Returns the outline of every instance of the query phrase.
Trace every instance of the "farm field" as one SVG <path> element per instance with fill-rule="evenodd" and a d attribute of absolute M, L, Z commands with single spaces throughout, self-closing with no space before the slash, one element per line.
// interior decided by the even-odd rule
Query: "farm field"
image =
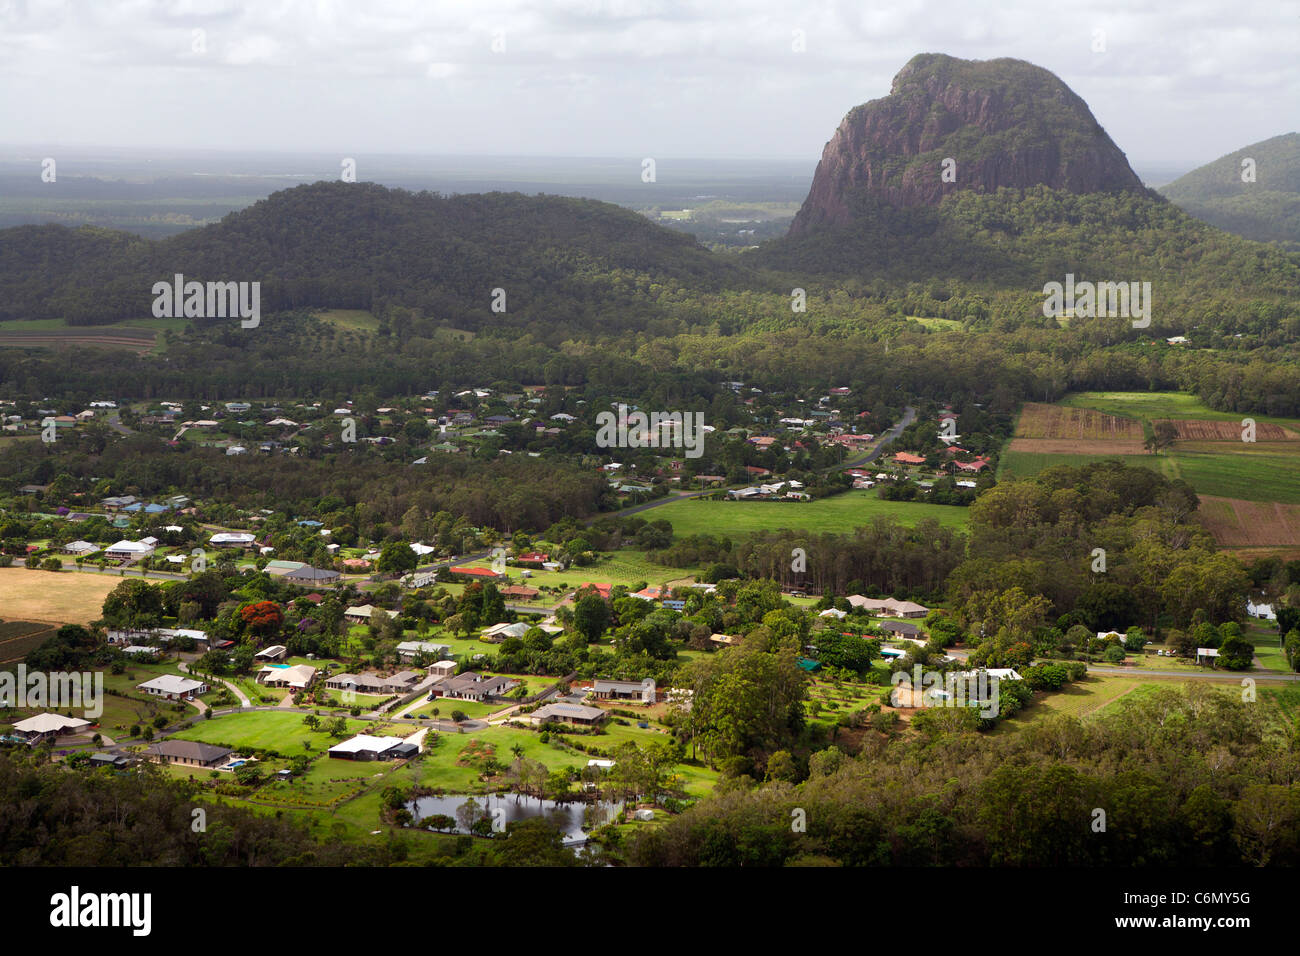
<path fill-rule="evenodd" d="M 120 578 L 107 575 L 38 571 L 20 567 L 0 568 L 0 606 L 6 619 L 61 624 L 67 623 L 86 624 L 101 617 L 104 598 L 119 583 Z"/>
<path fill-rule="evenodd" d="M 1240 423 L 1243 418 L 1251 417 L 1258 423 L 1271 423 L 1300 431 L 1300 422 L 1290 419 L 1258 414 L 1217 411 L 1209 408 L 1195 396 L 1176 392 L 1078 392 L 1067 396 L 1057 403 L 1066 407 L 1092 409 L 1112 415 L 1152 422 L 1159 420 L 1214 420 Z"/>
<path fill-rule="evenodd" d="M 56 628 L 49 623 L 12 620 L 0 621 L 0 668 L 22 661 L 29 652 L 54 635 Z"/>
<path fill-rule="evenodd" d="M 1017 422 L 1015 437 L 1027 439 L 1100 440 L 1109 442 L 1122 441 L 1135 441 L 1140 445 L 1144 437 L 1141 424 L 1133 419 L 1107 414 L 1090 409 L 1026 402 Z"/>
<path fill-rule="evenodd" d="M 1217 542 L 1227 547 L 1278 546 L 1300 546 L 1300 504 L 1265 503 L 1206 495 L 1200 495 L 1200 519 L 1213 533 Z"/>
<path fill-rule="evenodd" d="M 183 330 L 189 320 L 151 317 L 103 325 L 69 326 L 61 320 L 11 320 L 0 322 L 0 347 L 32 348 L 87 347 L 130 350 L 141 354 L 161 351 L 162 343 L 159 333 L 166 329 Z"/>
<path fill-rule="evenodd" d="M 643 513 L 647 520 L 668 520 L 678 536 L 707 534 L 737 537 L 760 531 L 787 529 L 845 534 L 879 516 L 894 517 L 903 525 L 914 526 L 925 518 L 935 518 L 943 527 L 964 530 L 968 519 L 967 509 L 959 506 L 935 505 L 922 502 L 898 502 L 879 499 L 873 491 L 856 490 L 832 497 L 804 503 L 682 500 Z"/>

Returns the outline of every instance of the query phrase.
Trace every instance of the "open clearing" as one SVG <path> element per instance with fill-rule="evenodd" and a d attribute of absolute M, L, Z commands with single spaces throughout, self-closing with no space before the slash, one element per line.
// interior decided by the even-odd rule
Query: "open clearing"
<path fill-rule="evenodd" d="M 1251 417 L 1258 423 L 1271 423 L 1300 432 L 1300 422 L 1288 418 L 1258 414 L 1212 410 L 1194 395 L 1176 392 L 1113 392 L 1096 391 L 1072 393 L 1056 403 L 1066 407 L 1098 410 L 1108 414 L 1150 422 L 1161 420 L 1213 420 L 1239 423 L 1237 437 L 1240 438 L 1240 421 L 1246 417 Z"/>
<path fill-rule="evenodd" d="M 1145 451 L 1141 440 L 1102 440 L 1017 438 L 1012 439 L 1008 449 L 1014 452 L 1048 455 L 1072 454 L 1077 455 L 1092 455 L 1105 457 L 1121 455 L 1142 455 Z"/>
<path fill-rule="evenodd" d="M 120 578 L 106 575 L 40 571 L 18 567 L 0 568 L 0 616 L 7 620 L 20 620 L 59 624 L 69 623 L 86 624 L 101 617 L 104 598 L 120 582 Z"/>
<path fill-rule="evenodd" d="M 942 526 L 964 531 L 968 520 L 968 511 L 965 507 L 912 502 L 887 501 L 877 497 L 874 491 L 858 490 L 809 502 L 764 502 L 681 500 L 646 512 L 641 516 L 650 521 L 669 520 L 677 536 L 706 534 L 736 537 L 760 531 L 787 529 L 813 532 L 850 533 L 857 527 L 868 525 L 875 516 L 895 517 L 903 525 L 914 526 L 925 518 L 934 518 Z"/>
<path fill-rule="evenodd" d="M 1245 443 L 1243 439 L 1244 426 L 1238 421 L 1188 420 L 1166 420 L 1172 423 L 1176 430 L 1178 441 L 1225 441 Z M 1256 422 L 1255 427 L 1255 442 L 1268 442 L 1293 441 L 1300 438 L 1300 433 L 1276 424 Z"/>

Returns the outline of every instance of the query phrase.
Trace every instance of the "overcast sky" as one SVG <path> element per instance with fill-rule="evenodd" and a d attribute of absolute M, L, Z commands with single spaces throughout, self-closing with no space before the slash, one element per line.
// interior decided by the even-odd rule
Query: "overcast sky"
<path fill-rule="evenodd" d="M 823 2 L 620 0 L 475 0 L 454 3 L 405 0 L 0 0 L 0 141 L 8 144 L 444 154 L 816 158 L 848 108 L 887 93 L 892 76 L 917 52 L 941 52 L 967 58 L 1019 57 L 1054 71 L 1083 98 L 1131 161 L 1209 159 L 1300 126 L 1300 0 L 1174 0 L 1103 3 L 1054 0 Z"/>

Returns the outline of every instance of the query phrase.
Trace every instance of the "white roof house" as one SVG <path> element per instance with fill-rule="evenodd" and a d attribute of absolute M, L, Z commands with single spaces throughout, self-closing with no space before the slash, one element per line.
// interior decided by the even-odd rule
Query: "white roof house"
<path fill-rule="evenodd" d="M 328 749 L 328 753 L 332 756 L 338 755 L 351 756 L 362 753 L 381 754 L 404 743 L 404 738 L 392 736 L 376 736 L 365 734 L 360 734 Z"/>
<path fill-rule="evenodd" d="M 202 682 L 172 674 L 164 674 L 149 681 L 136 685 L 138 689 L 157 695 L 187 695 L 206 691 L 206 685 Z"/>
<path fill-rule="evenodd" d="M 69 717 L 50 713 L 41 713 L 13 725 L 14 730 L 23 735 L 38 735 L 74 733 L 90 726 L 90 722 L 82 719 Z"/>
<path fill-rule="evenodd" d="M 153 553 L 154 547 L 142 541 L 132 541 L 123 539 L 104 549 L 107 556 L 112 557 L 122 556 L 127 557 L 143 557 Z"/>
<path fill-rule="evenodd" d="M 254 543 L 255 539 L 255 535 L 247 532 L 220 532 L 213 535 L 210 539 L 210 543 L 217 546 L 226 545 L 250 545 Z"/>

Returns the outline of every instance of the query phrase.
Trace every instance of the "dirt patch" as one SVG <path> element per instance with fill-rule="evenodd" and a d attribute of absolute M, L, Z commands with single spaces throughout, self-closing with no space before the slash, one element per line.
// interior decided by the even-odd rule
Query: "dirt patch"
<path fill-rule="evenodd" d="M 114 576 L 66 571 L 51 572 L 12 567 L 0 569 L 0 616 L 7 620 L 21 620 L 60 624 L 69 623 L 86 624 L 101 617 L 104 598 L 122 579 Z"/>
<path fill-rule="evenodd" d="M 1178 440 L 1187 441 L 1223 441 L 1242 442 L 1243 428 L 1241 422 L 1231 421 L 1182 420 L 1168 420 L 1175 426 Z M 1279 441 L 1292 441 L 1300 439 L 1300 434 L 1275 424 L 1257 423 L 1255 427 L 1255 438 L 1256 442 Z"/>
<path fill-rule="evenodd" d="M 1142 440 L 1107 440 L 1024 438 L 1017 437 L 1010 442 L 1009 449 L 1013 451 L 1046 454 L 1111 455 L 1138 455 L 1146 453 Z"/>
<path fill-rule="evenodd" d="M 1134 441 L 1140 446 L 1144 436 L 1141 423 L 1135 420 L 1107 414 L 1094 410 L 1026 402 L 1017 423 L 1016 437 L 1028 439 L 1065 439 L 1095 441 Z"/>
<path fill-rule="evenodd" d="M 1288 547 L 1300 546 L 1300 505 L 1250 501 L 1201 495 L 1199 513 L 1200 520 L 1211 532 L 1218 543 L 1226 547 L 1240 548 L 1273 546 Z"/>

